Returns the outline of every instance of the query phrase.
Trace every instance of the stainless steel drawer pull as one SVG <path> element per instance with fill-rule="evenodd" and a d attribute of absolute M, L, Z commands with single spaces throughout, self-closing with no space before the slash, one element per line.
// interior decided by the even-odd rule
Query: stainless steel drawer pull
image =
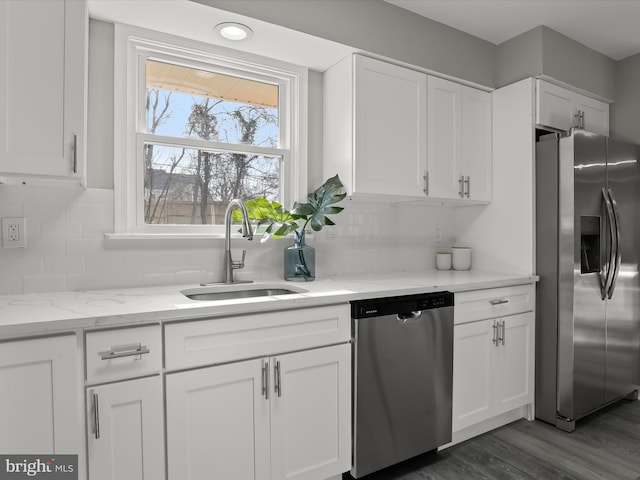
<path fill-rule="evenodd" d="M 99 405 L 98 394 L 94 392 L 93 396 L 94 424 L 94 429 L 95 439 L 99 439 L 100 438 L 99 415 Z"/>
<path fill-rule="evenodd" d="M 74 134 L 73 141 L 73 174 L 77 173 L 77 135 Z"/>
<path fill-rule="evenodd" d="M 268 367 L 269 365 L 267 361 L 264 361 L 262 367 L 262 393 L 264 396 L 267 401 L 269 398 L 269 374 Z"/>
<path fill-rule="evenodd" d="M 280 361 L 276 361 L 275 363 L 274 370 L 274 389 L 277 394 L 278 397 L 281 397 L 282 391 L 281 378 Z"/>
<path fill-rule="evenodd" d="M 497 299 L 495 300 L 491 300 L 490 303 L 493 306 L 504 304 L 508 303 L 510 301 L 506 299 Z"/>
<path fill-rule="evenodd" d="M 144 346 L 139 343 L 138 344 L 134 344 L 115 347 L 108 351 L 99 352 L 98 355 L 100 355 L 102 360 L 107 360 L 132 356 L 139 356 L 145 354 L 150 354 L 150 349 L 146 346 Z"/>
<path fill-rule="evenodd" d="M 492 343 L 496 346 L 498 346 L 498 335 L 499 323 L 498 325 L 494 319 L 494 321 L 492 326 L 493 332 L 493 336 Z"/>

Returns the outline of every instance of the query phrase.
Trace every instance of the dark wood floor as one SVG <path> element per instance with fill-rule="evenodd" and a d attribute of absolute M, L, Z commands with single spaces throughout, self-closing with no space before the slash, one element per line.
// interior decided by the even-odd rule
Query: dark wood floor
<path fill-rule="evenodd" d="M 565 433 L 543 422 L 521 420 L 435 454 L 428 454 L 364 477 L 365 480 L 444 480 L 467 479 L 499 480 L 514 479 L 539 480 L 611 480 L 640 479 L 640 401 L 629 401 L 625 400 L 578 422 L 576 432 Z"/>

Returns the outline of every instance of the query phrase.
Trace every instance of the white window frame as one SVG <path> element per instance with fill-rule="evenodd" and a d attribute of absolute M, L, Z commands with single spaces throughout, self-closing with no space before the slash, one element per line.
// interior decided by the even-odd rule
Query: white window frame
<path fill-rule="evenodd" d="M 224 225 L 150 225 L 144 223 L 144 192 L 142 152 L 145 139 L 168 145 L 177 145 L 174 138 L 144 133 L 146 118 L 144 107 L 146 92 L 144 79 L 146 58 L 169 61 L 189 66 L 213 69 L 219 72 L 235 75 L 244 73 L 247 77 L 279 84 L 279 145 L 272 149 L 259 148 L 259 153 L 277 155 L 283 158 L 281 174 L 280 202 L 288 208 L 294 201 L 305 199 L 307 184 L 307 138 L 308 72 L 306 68 L 230 49 L 131 26 L 115 24 L 114 76 L 114 234 L 109 238 L 199 238 L 220 237 L 224 235 Z M 216 143 L 193 139 L 180 139 L 180 145 L 213 148 Z M 256 153 L 257 149 L 248 145 L 237 145 L 233 150 L 242 153 Z M 229 145 L 224 143 L 224 150 L 229 151 Z"/>

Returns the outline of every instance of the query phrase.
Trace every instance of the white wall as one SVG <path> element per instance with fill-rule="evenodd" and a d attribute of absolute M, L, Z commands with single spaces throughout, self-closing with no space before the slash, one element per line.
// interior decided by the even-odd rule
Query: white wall
<path fill-rule="evenodd" d="M 177 284 L 195 284 L 220 280 L 222 275 L 223 240 L 107 240 L 104 234 L 113 232 L 113 189 L 73 189 L 13 186 L 1 186 L 0 191 L 0 217 L 25 217 L 27 222 L 27 248 L 0 249 L 0 294 L 12 294 Z M 317 248 L 317 275 L 319 279 L 335 274 L 362 273 L 392 271 L 417 272 L 434 269 L 434 252 L 452 244 L 453 216 L 449 208 L 410 204 L 396 205 L 345 200 L 343 212 L 333 217 L 337 225 L 332 233 L 326 228 L 308 242 Z M 283 249 L 293 241 L 289 239 L 270 240 L 262 245 L 257 238 L 251 242 L 238 238 L 232 240 L 232 249 L 238 258 L 241 249 L 247 249 L 246 268 L 238 273 L 238 278 L 260 280 L 282 278 Z M 438 242 L 434 239 L 435 225 L 441 227 L 443 239 Z"/>

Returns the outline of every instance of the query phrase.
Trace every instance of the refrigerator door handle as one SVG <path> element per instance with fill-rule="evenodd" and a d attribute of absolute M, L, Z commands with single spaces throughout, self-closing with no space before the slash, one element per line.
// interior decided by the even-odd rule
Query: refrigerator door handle
<path fill-rule="evenodd" d="M 610 247 L 608 253 L 608 260 L 606 266 L 606 274 L 603 276 L 601 272 L 601 299 L 604 300 L 607 296 L 613 281 L 613 265 L 615 260 L 615 256 L 616 226 L 612 204 L 607 191 L 603 186 L 602 192 L 607 212 L 609 229 L 609 233 L 611 241 Z"/>
<path fill-rule="evenodd" d="M 620 220 L 618 207 L 615 198 L 611 189 L 608 189 L 608 193 L 612 207 L 615 223 L 615 257 L 611 284 L 608 290 L 608 298 L 611 299 L 613 295 L 620 269 L 621 261 L 620 232 Z"/>

